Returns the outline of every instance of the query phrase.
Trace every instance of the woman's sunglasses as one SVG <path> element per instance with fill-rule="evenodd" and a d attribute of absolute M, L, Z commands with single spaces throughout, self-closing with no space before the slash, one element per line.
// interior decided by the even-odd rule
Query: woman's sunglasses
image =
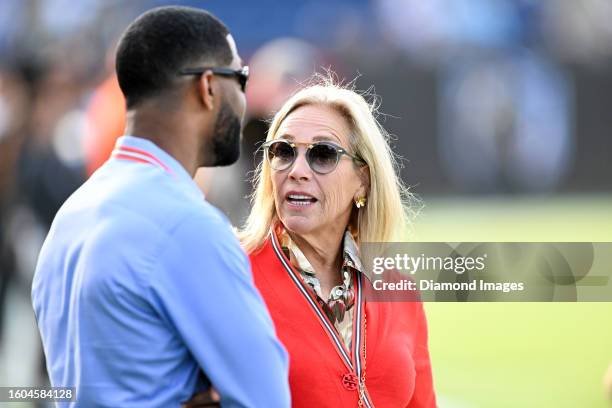
<path fill-rule="evenodd" d="M 306 160 L 310 167 L 315 173 L 322 174 L 326 174 L 332 172 L 336 167 L 342 155 L 352 158 L 354 162 L 362 166 L 366 164 L 364 160 L 347 152 L 346 150 L 330 142 L 300 143 L 296 143 L 281 139 L 267 141 L 262 145 L 266 158 L 272 169 L 279 171 L 287 170 L 293 165 L 298 155 L 297 146 L 303 145 L 307 146 L 306 153 Z"/>

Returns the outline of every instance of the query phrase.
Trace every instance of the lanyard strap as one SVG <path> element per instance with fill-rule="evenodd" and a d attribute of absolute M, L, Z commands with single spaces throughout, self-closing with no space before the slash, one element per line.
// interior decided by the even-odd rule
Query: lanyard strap
<path fill-rule="evenodd" d="M 354 320 L 352 350 L 350 354 L 336 329 L 332 324 L 314 297 L 314 293 L 306 287 L 306 284 L 298 273 L 293 267 L 283 252 L 273 228 L 270 232 L 270 237 L 273 249 L 277 257 L 292 280 L 317 317 L 321 325 L 331 341 L 342 360 L 349 370 L 357 376 L 359 383 L 358 391 L 360 396 L 359 401 L 365 406 L 369 408 L 374 408 L 364 383 L 364 361 L 362 361 L 362 345 L 365 347 L 364 338 L 365 332 L 365 318 L 363 305 L 362 286 L 361 276 L 356 275 L 355 284 L 355 290 L 356 306 Z M 363 350 L 363 358 L 365 358 L 365 348 Z M 349 358 L 352 353 L 353 359 Z"/>

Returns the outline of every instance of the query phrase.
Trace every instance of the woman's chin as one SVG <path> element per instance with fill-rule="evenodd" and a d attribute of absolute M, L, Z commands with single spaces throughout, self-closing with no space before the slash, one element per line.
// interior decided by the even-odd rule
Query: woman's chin
<path fill-rule="evenodd" d="M 289 231 L 295 234 L 300 235 L 305 235 L 314 230 L 316 227 L 315 223 L 309 217 L 292 215 L 287 217 L 282 220 L 284 227 Z"/>

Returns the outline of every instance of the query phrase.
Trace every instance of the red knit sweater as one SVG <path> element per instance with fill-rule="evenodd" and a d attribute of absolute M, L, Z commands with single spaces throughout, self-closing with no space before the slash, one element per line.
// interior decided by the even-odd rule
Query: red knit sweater
<path fill-rule="evenodd" d="M 365 407 L 388 408 L 412 407 L 427 408 L 436 407 L 427 342 L 427 329 L 425 317 L 421 302 L 393 302 L 367 301 L 363 288 L 370 283 L 364 276 L 356 280 L 356 297 L 352 343 L 352 349 L 348 350 L 333 326 L 316 303 L 313 291 L 302 280 L 299 273 L 295 271 L 282 251 L 275 236 L 267 241 L 263 248 L 250 256 L 255 282 L 271 314 L 279 338 L 286 348 L 290 356 L 289 378 L 293 407 L 317 408 L 322 407 L 358 407 L 360 390 L 364 390 L 362 400 Z M 358 378 L 365 378 L 365 386 L 360 388 Z"/>

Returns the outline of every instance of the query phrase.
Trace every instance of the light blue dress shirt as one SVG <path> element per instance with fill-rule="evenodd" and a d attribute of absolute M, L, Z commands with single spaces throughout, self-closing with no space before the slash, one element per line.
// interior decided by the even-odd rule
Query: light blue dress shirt
<path fill-rule="evenodd" d="M 261 297 L 253 285 L 249 262 L 221 212 L 208 203 L 191 177 L 177 161 L 150 141 L 125 135 L 119 139 L 112 158 L 72 195 L 58 212 L 40 253 L 32 288 L 32 298 L 45 353 L 48 371 L 53 386 L 76 387 L 77 401 L 72 407 L 176 407 L 206 386 L 200 374 L 202 370 L 220 394 L 223 407 L 288 407 L 290 403 L 288 380 L 288 356 L 275 335 L 273 325 Z"/>

